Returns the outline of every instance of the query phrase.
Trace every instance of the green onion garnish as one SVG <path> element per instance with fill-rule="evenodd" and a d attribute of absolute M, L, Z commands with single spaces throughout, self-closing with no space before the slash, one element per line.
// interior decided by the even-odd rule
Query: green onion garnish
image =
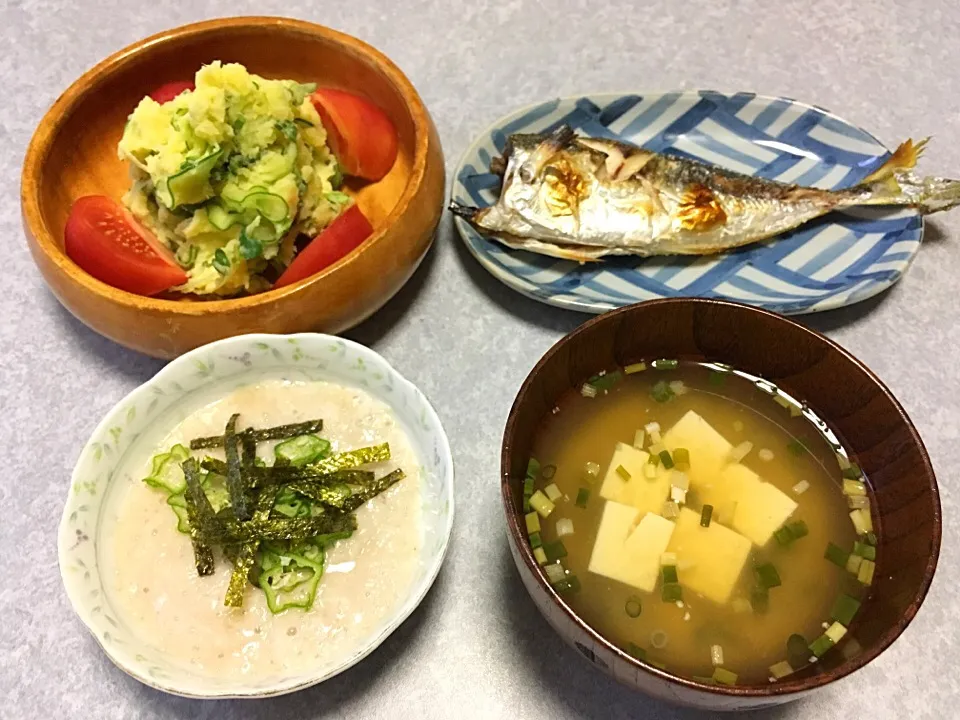
<path fill-rule="evenodd" d="M 659 359 L 658 360 L 654 360 L 652 364 L 655 369 L 662 370 L 672 370 L 677 368 L 679 364 L 679 360 Z"/>
<path fill-rule="evenodd" d="M 678 583 L 666 583 L 662 585 L 661 594 L 662 601 L 667 602 L 676 602 L 682 600 L 682 586 Z"/>
<path fill-rule="evenodd" d="M 736 685 L 738 678 L 738 674 L 721 667 L 715 667 L 712 678 L 716 683 L 731 686 Z"/>
<path fill-rule="evenodd" d="M 542 538 L 540 532 L 534 532 L 529 535 L 529 541 L 532 549 L 538 548 L 542 546 Z"/>
<path fill-rule="evenodd" d="M 590 490 L 582 486 L 578 491 L 575 502 L 576 506 L 582 508 L 586 508 L 590 495 Z"/>
<path fill-rule="evenodd" d="M 666 381 L 661 380 L 653 385 L 650 392 L 652 398 L 659 403 L 665 403 L 672 399 L 675 395 L 673 390 Z"/>
<path fill-rule="evenodd" d="M 528 464 L 526 472 L 526 477 L 536 480 L 540 474 L 541 466 L 538 460 L 533 457 L 529 457 Z"/>
<path fill-rule="evenodd" d="M 778 544 L 784 547 L 789 547 L 795 539 L 789 526 L 785 525 L 774 532 L 774 536 Z"/>
<path fill-rule="evenodd" d="M 858 535 L 865 535 L 873 530 L 872 519 L 871 514 L 869 509 L 866 508 L 862 509 L 856 509 L 850 512 L 850 516 Z"/>
<path fill-rule="evenodd" d="M 674 466 L 674 462 L 668 450 L 662 450 L 658 455 L 661 463 L 662 463 L 665 469 L 672 469 Z"/>
<path fill-rule="evenodd" d="M 838 622 L 833 622 L 824 633 L 825 636 L 831 639 L 834 644 L 838 644 L 842 638 L 846 635 L 847 629 L 844 625 Z"/>
<path fill-rule="evenodd" d="M 675 565 L 663 565 L 661 568 L 661 579 L 664 584 L 675 584 L 679 582 L 677 569 Z"/>
<path fill-rule="evenodd" d="M 690 455 L 688 449 L 680 447 L 675 449 L 673 452 L 672 457 L 676 469 L 680 471 L 686 471 L 690 469 Z"/>
<path fill-rule="evenodd" d="M 827 547 L 824 556 L 825 558 L 842 569 L 846 569 L 849 553 L 831 542 Z"/>
<path fill-rule="evenodd" d="M 642 611 L 641 599 L 635 595 L 628 598 L 625 604 L 625 613 L 631 618 L 635 618 L 639 617 Z"/>
<path fill-rule="evenodd" d="M 848 558 L 846 566 L 847 571 L 856 576 L 859 572 L 861 566 L 864 560 L 861 556 L 851 553 Z"/>
<path fill-rule="evenodd" d="M 528 534 L 538 533 L 541 529 L 538 512 L 532 511 L 525 515 L 525 523 Z"/>
<path fill-rule="evenodd" d="M 853 552 L 867 560 L 876 560 L 876 548 L 873 546 L 865 542 L 855 541 Z"/>
<path fill-rule="evenodd" d="M 787 524 L 786 527 L 788 527 L 794 539 L 799 539 L 808 535 L 809 531 L 807 524 L 802 520 L 797 520 Z"/>
<path fill-rule="evenodd" d="M 861 605 L 860 601 L 846 594 L 840 594 L 834 604 L 830 615 L 831 619 L 845 626 L 849 626 L 852 622 Z"/>
<path fill-rule="evenodd" d="M 546 565 L 547 561 L 547 557 L 542 547 L 538 547 L 533 550 L 533 554 L 539 565 Z"/>
<path fill-rule="evenodd" d="M 554 562 L 567 556 L 567 551 L 562 541 L 561 540 L 557 540 L 550 543 L 545 543 L 543 547 L 549 562 Z"/>
<path fill-rule="evenodd" d="M 864 559 L 861 564 L 857 576 L 857 580 L 864 585 L 870 585 L 873 580 L 875 572 L 876 564 L 874 561 Z"/>
<path fill-rule="evenodd" d="M 809 649 L 813 655 L 818 658 L 823 656 L 829 649 L 833 647 L 835 642 L 825 634 L 819 637 L 809 645 Z"/>
<path fill-rule="evenodd" d="M 609 390 L 618 382 L 622 379 L 623 375 L 618 369 L 609 373 L 594 375 L 588 382 L 593 386 L 599 390 Z"/>
<path fill-rule="evenodd" d="M 615 471 L 619 477 L 625 481 L 630 481 L 631 477 L 630 473 L 621 465 L 618 465 Z"/>
<path fill-rule="evenodd" d="M 846 478 L 843 480 L 842 491 L 845 496 L 866 496 L 866 487 L 865 483 L 859 480 Z"/>
<path fill-rule="evenodd" d="M 760 614 L 766 613 L 769 608 L 769 590 L 765 587 L 759 586 L 753 588 L 751 591 L 750 603 L 755 613 Z"/>
<path fill-rule="evenodd" d="M 780 586 L 781 584 L 781 579 L 778 572 L 772 563 L 765 563 L 755 568 L 754 572 L 759 585 L 767 589 Z"/>
<path fill-rule="evenodd" d="M 787 450 L 796 457 L 800 457 L 807 452 L 807 446 L 800 440 L 793 439 L 787 443 Z"/>
<path fill-rule="evenodd" d="M 638 362 L 625 366 L 624 371 L 627 375 L 645 371 L 647 368 L 646 362 Z"/>
<path fill-rule="evenodd" d="M 580 591 L 581 587 L 579 579 L 575 575 L 569 574 L 562 580 L 553 584 L 554 590 L 559 594 L 576 593 Z"/>
<path fill-rule="evenodd" d="M 547 465 L 542 468 L 541 472 L 541 476 L 546 480 L 552 480 L 556 473 L 557 469 L 555 465 Z"/>
<path fill-rule="evenodd" d="M 550 501 L 548 497 L 541 491 L 537 490 L 530 498 L 530 504 L 533 509 L 543 517 L 546 518 L 551 514 L 555 507 L 554 503 Z"/>
<path fill-rule="evenodd" d="M 701 527 L 709 527 L 710 525 L 713 512 L 713 505 L 706 504 L 702 506 L 700 522 Z"/>
<path fill-rule="evenodd" d="M 630 655 L 636 659 L 642 661 L 646 661 L 647 657 L 646 650 L 632 642 L 630 642 L 625 650 Z"/>
<path fill-rule="evenodd" d="M 563 494 L 555 483 L 549 483 L 543 490 L 544 493 L 552 503 L 556 503 L 559 499 L 563 497 Z"/>
<path fill-rule="evenodd" d="M 794 669 L 788 661 L 781 661 L 769 667 L 770 672 L 772 677 L 776 679 L 781 679 L 793 673 Z"/>
<path fill-rule="evenodd" d="M 844 479 L 856 480 L 861 478 L 863 474 L 859 466 L 855 464 L 851 464 L 850 466 L 843 469 L 841 474 Z"/>
<path fill-rule="evenodd" d="M 524 481 L 523 490 L 523 509 L 524 513 L 529 513 L 532 509 L 530 505 L 530 499 L 534 491 L 534 478 L 527 476 Z"/>

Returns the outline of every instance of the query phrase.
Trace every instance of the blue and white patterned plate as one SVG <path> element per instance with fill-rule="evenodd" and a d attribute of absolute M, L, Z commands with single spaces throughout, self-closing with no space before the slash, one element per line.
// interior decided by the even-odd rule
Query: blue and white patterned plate
<path fill-rule="evenodd" d="M 920 245 L 924 220 L 914 209 L 856 208 L 811 222 L 773 241 L 710 257 L 618 258 L 585 265 L 507 248 L 480 235 L 460 217 L 454 220 L 470 252 L 496 277 L 522 294 L 555 306 L 597 313 L 648 299 L 687 296 L 731 299 L 787 314 L 822 311 L 858 302 L 887 289 L 903 275 Z M 500 154 L 509 135 L 518 132 L 547 132 L 566 122 L 583 135 L 624 140 L 652 150 L 699 159 L 744 173 L 817 188 L 836 189 L 855 185 L 890 155 L 875 137 L 822 109 L 788 99 L 764 97 L 749 93 L 726 95 L 711 90 L 638 95 L 601 94 L 553 100 L 523 109 L 500 119 L 467 150 L 455 174 L 452 198 L 463 204 L 484 207 L 496 202 L 500 179 L 488 172 L 490 159 Z"/>

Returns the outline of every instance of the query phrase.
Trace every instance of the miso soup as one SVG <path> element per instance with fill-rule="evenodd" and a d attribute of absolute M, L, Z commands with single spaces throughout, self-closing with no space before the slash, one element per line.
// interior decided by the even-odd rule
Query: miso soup
<path fill-rule="evenodd" d="M 876 534 L 866 482 L 830 430 L 803 404 L 767 382 L 723 365 L 659 360 L 604 373 L 562 399 L 537 435 L 524 486 L 527 531 L 534 554 L 553 586 L 587 623 L 627 653 L 677 674 L 719 684 L 759 684 L 786 678 L 851 639 L 847 634 L 870 590 L 876 561 Z"/>

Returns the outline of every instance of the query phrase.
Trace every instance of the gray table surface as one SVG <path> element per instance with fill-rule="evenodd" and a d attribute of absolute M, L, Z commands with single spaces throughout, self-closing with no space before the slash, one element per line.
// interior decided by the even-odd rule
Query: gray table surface
<path fill-rule="evenodd" d="M 73 614 L 62 590 L 56 561 L 56 529 L 73 462 L 98 420 L 123 395 L 153 375 L 163 363 L 126 350 L 82 327 L 48 293 L 24 246 L 18 204 L 20 164 L 31 132 L 51 102 L 81 71 L 129 42 L 175 25 L 225 14 L 285 14 L 331 25 L 375 44 L 395 60 L 417 86 L 438 125 L 450 174 L 470 139 L 498 117 L 519 106 L 552 96 L 592 91 L 712 88 L 787 95 L 828 107 L 893 144 L 909 136 L 935 135 L 923 168 L 941 174 L 960 173 L 960 6 L 948 1 L 847 0 L 804 2 L 620 2 L 477 0 L 311 2 L 305 1 L 125 3 L 122 10 L 89 0 L 5 0 L 0 9 L 0 83 L 6 102 L 0 117 L 0 230 L 8 278 L 0 298 L 0 433 L 4 443 L 0 527 L 4 581 L 0 586 L 0 718 L 393 718 L 412 713 L 424 718 L 699 718 L 707 715 L 663 705 L 627 691 L 591 668 L 555 636 L 527 597 L 508 555 L 497 490 L 497 460 L 502 428 L 516 390 L 541 353 L 587 317 L 536 304 L 499 285 L 465 252 L 448 219 L 443 222 L 434 248 L 412 280 L 379 314 L 347 335 L 378 350 L 432 399 L 449 434 L 456 460 L 458 515 L 446 564 L 423 605 L 377 652 L 350 671 L 314 689 L 271 701 L 206 703 L 169 697 L 137 683 L 112 666 Z M 938 577 L 916 621 L 885 655 L 855 676 L 807 700 L 755 715 L 785 720 L 958 717 L 960 657 L 960 489 L 960 395 L 956 390 L 960 337 L 957 308 L 960 211 L 931 221 L 926 241 L 908 275 L 891 292 L 855 307 L 804 319 L 866 361 L 898 396 L 922 434 L 940 478 L 945 524 Z"/>

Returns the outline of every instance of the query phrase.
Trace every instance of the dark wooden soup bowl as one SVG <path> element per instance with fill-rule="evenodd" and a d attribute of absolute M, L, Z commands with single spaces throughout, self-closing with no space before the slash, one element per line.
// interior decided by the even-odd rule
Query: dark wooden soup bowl
<path fill-rule="evenodd" d="M 588 660 L 623 683 L 664 700 L 710 710 L 738 710 L 788 702 L 849 675 L 876 658 L 896 640 L 916 614 L 930 586 L 936 568 L 941 538 L 941 510 L 934 472 L 919 435 L 898 401 L 871 371 L 837 344 L 817 333 L 776 314 L 733 303 L 698 299 L 669 299 L 633 305 L 592 319 L 559 341 L 540 360 L 520 388 L 506 424 L 501 455 L 501 489 L 511 551 L 526 588 L 551 625 Z M 660 357 L 722 362 L 767 379 L 809 404 L 832 428 L 863 469 L 874 491 L 874 513 L 879 519 L 878 560 L 872 592 L 849 632 L 861 648 L 857 653 L 828 652 L 820 661 L 776 683 L 736 686 L 707 685 L 671 673 L 634 659 L 588 626 L 554 590 L 530 551 L 522 510 L 522 484 L 536 431 L 562 395 L 600 371 Z"/>

